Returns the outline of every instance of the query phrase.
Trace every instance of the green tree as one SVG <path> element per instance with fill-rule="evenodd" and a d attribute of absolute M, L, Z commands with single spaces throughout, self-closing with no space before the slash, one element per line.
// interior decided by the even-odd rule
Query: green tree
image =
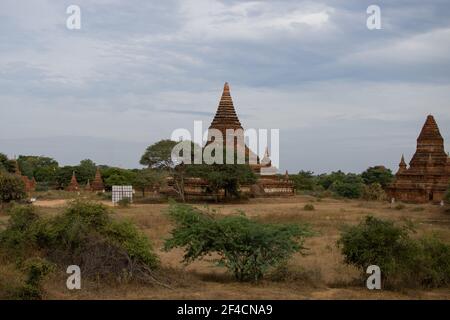
<path fill-rule="evenodd" d="M 93 161 L 89 159 L 85 159 L 85 160 L 80 161 L 79 165 L 75 168 L 76 173 L 78 182 L 83 185 L 87 183 L 88 180 L 92 181 L 94 178 L 96 171 L 97 166 L 96 165 Z"/>
<path fill-rule="evenodd" d="M 0 172 L 0 203 L 6 203 L 17 200 L 20 200 L 25 197 L 25 185 L 22 179 L 16 175 L 5 172 Z"/>
<path fill-rule="evenodd" d="M 330 190 L 334 191 L 338 195 L 342 197 L 349 198 L 360 198 L 363 192 L 364 185 L 362 180 L 360 176 L 355 174 L 350 173 L 336 180 L 333 183 L 330 187 Z"/>
<path fill-rule="evenodd" d="M 271 269 L 283 264 L 296 252 L 304 253 L 304 239 L 312 234 L 307 227 L 295 224 L 280 225 L 276 224 L 266 224 L 249 219 L 242 211 L 240 215 L 230 215 L 220 218 L 209 212 L 204 212 L 191 206 L 171 204 L 168 212 L 169 216 L 175 223 L 175 227 L 171 232 L 171 238 L 165 241 L 165 250 L 176 248 L 184 248 L 184 262 L 189 263 L 214 253 L 218 255 L 217 265 L 226 267 L 235 277 L 239 281 L 258 281 Z"/>
<path fill-rule="evenodd" d="M 393 180 L 394 177 L 391 170 L 383 166 L 373 166 L 375 167 L 370 167 L 365 171 L 361 174 L 361 176 L 363 180 L 366 185 L 370 185 L 376 183 L 381 184 L 382 188 L 386 188 Z"/>
<path fill-rule="evenodd" d="M 145 197 L 145 189 L 147 188 L 151 188 L 156 186 L 160 186 L 164 183 L 165 179 L 165 176 L 163 172 L 153 169 L 144 169 L 138 171 L 135 178 L 133 182 L 133 186 L 134 186 L 142 191 L 142 196 Z"/>
<path fill-rule="evenodd" d="M 216 196 L 216 202 L 218 199 L 219 191 L 224 190 L 225 194 L 225 198 L 234 197 L 240 197 L 240 185 L 245 184 L 254 184 L 256 181 L 256 177 L 249 165 L 245 164 L 213 164 L 205 164 L 197 165 L 195 164 L 188 166 L 188 172 L 189 176 L 199 177 L 205 179 L 208 184 L 208 191 Z"/>
<path fill-rule="evenodd" d="M 27 155 L 29 156 L 20 155 L 17 160 L 19 164 L 22 174 L 30 178 L 35 177 L 38 182 L 43 181 L 49 182 L 54 178 L 53 173 L 59 165 L 57 161 L 49 157 Z M 49 176 L 42 175 L 47 171 L 51 175 Z M 39 181 L 36 173 L 41 169 L 39 176 Z"/>
<path fill-rule="evenodd" d="M 330 174 L 322 174 L 318 176 L 317 175 L 317 180 L 318 184 L 322 186 L 325 190 L 327 190 L 335 183 L 339 181 L 343 181 L 345 178 L 346 174 L 343 172 L 339 170 L 340 171 L 333 172 Z"/>
<path fill-rule="evenodd" d="M 315 185 L 316 183 L 314 175 L 314 173 L 310 171 L 305 171 L 301 170 L 297 175 L 291 175 L 290 177 L 293 181 L 295 185 L 296 190 L 314 190 Z"/>
<path fill-rule="evenodd" d="M 147 166 L 150 168 L 163 169 L 172 168 L 176 165 L 172 160 L 171 153 L 172 155 L 172 149 L 176 146 L 177 142 L 170 140 L 162 140 L 155 143 L 147 148 L 141 158 L 140 164 Z"/>
<path fill-rule="evenodd" d="M 106 191 L 111 189 L 113 185 L 132 185 L 137 175 L 135 171 L 127 169 L 112 167 L 101 167 L 101 172 L 104 182 Z"/>
<path fill-rule="evenodd" d="M 7 156 L 5 154 L 1 153 L 0 154 L 0 171 L 8 171 L 6 172 L 14 173 L 15 165 L 13 160 L 9 160 Z"/>

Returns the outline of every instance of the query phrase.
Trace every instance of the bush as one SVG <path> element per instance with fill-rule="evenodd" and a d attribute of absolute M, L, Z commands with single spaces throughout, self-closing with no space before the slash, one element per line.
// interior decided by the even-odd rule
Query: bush
<path fill-rule="evenodd" d="M 216 261 L 218 265 L 226 267 L 235 277 L 239 281 L 258 281 L 271 269 L 285 263 L 293 253 L 298 252 L 302 253 L 306 250 L 303 245 L 305 237 L 310 236 L 311 232 L 305 226 L 265 224 L 251 220 L 243 214 L 228 216 L 221 218 L 216 217 L 210 212 L 203 212 L 191 206 L 171 204 L 167 215 L 175 222 L 175 227 L 171 233 L 171 238 L 165 241 L 165 249 L 169 250 L 178 247 L 185 248 L 184 262 L 188 263 L 216 252 L 220 258 Z"/>
<path fill-rule="evenodd" d="M 380 201 L 386 200 L 387 196 L 381 185 L 378 183 L 373 183 L 369 185 L 364 185 L 361 197 L 365 200 Z"/>
<path fill-rule="evenodd" d="M 83 271 L 83 275 L 90 277 L 114 277 L 119 280 L 123 278 L 150 279 L 150 271 L 158 266 L 158 260 L 147 238 L 137 230 L 135 226 L 129 222 L 119 222 L 110 218 L 108 209 L 103 205 L 91 202 L 74 201 L 66 208 L 62 214 L 47 219 L 39 217 L 32 206 L 15 208 L 12 212 L 7 228 L 0 233 L 0 248 L 10 252 L 14 252 L 16 260 L 20 261 L 31 255 L 42 255 L 50 261 L 63 268 L 71 264 L 77 264 Z"/>
<path fill-rule="evenodd" d="M 360 176 L 353 174 L 347 174 L 341 179 L 336 181 L 330 186 L 330 190 L 334 191 L 337 195 L 342 197 L 347 198 L 353 199 L 360 198 L 362 194 L 364 185 Z"/>
<path fill-rule="evenodd" d="M 415 240 L 409 237 L 414 228 L 410 226 L 397 227 L 393 222 L 382 220 L 369 216 L 357 226 L 348 227 L 342 232 L 338 244 L 344 257 L 345 263 L 356 266 L 365 275 L 366 268 L 370 265 L 379 265 L 385 286 L 396 288 L 406 286 L 412 286 L 435 287 L 448 285 L 450 281 L 450 246 L 441 242 L 434 237 Z"/>
<path fill-rule="evenodd" d="M 305 204 L 304 208 L 302 208 L 306 211 L 314 211 L 315 209 L 314 205 L 312 204 Z"/>
<path fill-rule="evenodd" d="M 25 186 L 23 180 L 19 176 L 2 171 L 0 171 L 0 203 L 8 203 L 12 201 L 24 199 L 25 195 Z"/>
<path fill-rule="evenodd" d="M 27 278 L 24 285 L 18 289 L 15 294 L 16 298 L 26 300 L 41 300 L 44 294 L 42 286 L 42 280 L 53 270 L 53 265 L 44 259 L 40 258 L 33 258 L 28 260 L 27 260 L 24 266 L 24 270 L 27 274 Z"/>
<path fill-rule="evenodd" d="M 127 197 L 125 197 L 123 198 L 117 202 L 118 206 L 122 208 L 127 208 L 129 207 L 131 203 L 131 199 Z"/>

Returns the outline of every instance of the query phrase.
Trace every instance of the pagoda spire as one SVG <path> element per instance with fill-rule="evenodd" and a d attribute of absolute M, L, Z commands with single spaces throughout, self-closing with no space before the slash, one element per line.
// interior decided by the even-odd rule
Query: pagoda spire
<path fill-rule="evenodd" d="M 439 128 L 433 116 L 434 115 L 428 115 L 417 140 L 417 141 L 432 140 L 439 140 L 443 141 L 443 138 L 439 130 Z"/>
<path fill-rule="evenodd" d="M 404 155 L 402 154 L 401 160 L 399 164 L 399 168 L 398 173 L 402 173 L 403 172 L 407 169 L 407 165 L 404 158 Z"/>
<path fill-rule="evenodd" d="M 75 173 L 75 171 L 73 171 L 72 177 L 70 183 L 66 189 L 68 191 L 78 191 L 79 189 L 79 185 L 76 178 Z"/>
<path fill-rule="evenodd" d="M 92 183 L 92 190 L 95 191 L 103 191 L 104 189 L 104 185 L 99 167 L 97 167 L 95 177 Z"/>
<path fill-rule="evenodd" d="M 214 128 L 220 130 L 225 133 L 226 129 L 242 129 L 242 127 L 235 110 L 231 96 L 230 92 L 229 83 L 225 82 L 222 95 L 214 118 L 211 124 L 210 129 Z"/>

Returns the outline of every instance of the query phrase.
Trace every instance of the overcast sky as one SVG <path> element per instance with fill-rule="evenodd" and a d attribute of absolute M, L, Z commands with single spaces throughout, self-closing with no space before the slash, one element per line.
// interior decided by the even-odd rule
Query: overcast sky
<path fill-rule="evenodd" d="M 280 128 L 280 168 L 288 171 L 311 170 L 317 173 L 338 170 L 359 172 L 372 165 L 383 164 L 395 170 L 403 152 L 408 162 L 414 151 L 417 137 L 428 113 L 434 114 L 450 152 L 450 4 L 449 0 L 379 1 L 350 0 L 342 1 L 226 1 L 204 0 L 157 1 L 93 0 L 0 0 L 0 151 L 10 156 L 22 154 L 49 155 L 62 164 L 75 164 L 87 157 L 100 164 L 136 167 L 146 146 L 160 139 L 168 138 L 177 127 L 193 130 L 193 120 L 203 120 L 207 129 L 216 110 L 224 82 L 229 81 L 236 110 L 244 128 Z M 66 9 L 71 3 L 81 7 L 81 30 L 66 29 Z M 382 30 L 368 30 L 366 8 L 372 4 L 380 5 Z"/>

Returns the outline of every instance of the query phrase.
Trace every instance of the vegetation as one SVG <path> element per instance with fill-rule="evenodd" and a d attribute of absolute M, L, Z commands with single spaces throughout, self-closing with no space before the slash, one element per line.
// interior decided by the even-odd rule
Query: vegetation
<path fill-rule="evenodd" d="M 0 154 L 0 172 L 3 171 L 9 172 L 12 173 L 14 172 L 15 165 L 13 160 L 8 159 L 8 158 L 5 154 L 1 153 Z"/>
<path fill-rule="evenodd" d="M 133 185 L 137 188 L 141 190 L 143 198 L 145 194 L 146 189 L 153 189 L 159 187 L 165 183 L 165 179 L 166 175 L 162 171 L 153 169 L 144 169 L 137 172 L 136 177 L 134 180 Z"/>
<path fill-rule="evenodd" d="M 19 176 L 9 173 L 5 171 L 0 171 L 0 204 L 23 199 L 25 196 L 25 186 L 23 180 Z"/>
<path fill-rule="evenodd" d="M 386 200 L 387 198 L 386 192 L 383 189 L 381 185 L 377 182 L 376 182 L 369 185 L 364 185 L 363 188 L 362 195 L 361 197 L 365 200 L 378 200 L 378 201 L 382 200 Z"/>
<path fill-rule="evenodd" d="M 365 184 L 368 185 L 379 184 L 383 189 L 387 187 L 393 180 L 394 176 L 391 170 L 386 168 L 383 166 L 373 166 L 375 167 L 370 167 L 365 171 L 361 174 L 361 176 Z"/>
<path fill-rule="evenodd" d="M 172 149 L 176 146 L 177 142 L 170 140 L 162 140 L 155 143 L 148 147 L 147 148 L 141 158 L 140 164 L 147 166 L 150 168 L 161 169 L 173 168 L 175 164 L 172 160 Z"/>
<path fill-rule="evenodd" d="M 216 196 L 216 202 L 218 199 L 220 190 L 224 190 L 224 198 L 240 198 L 240 185 L 245 184 L 252 184 L 256 182 L 256 177 L 249 165 L 245 164 L 213 164 L 209 165 L 205 164 L 197 165 L 193 164 L 188 167 L 188 174 L 191 176 L 203 178 L 208 182 L 208 192 Z"/>
<path fill-rule="evenodd" d="M 184 262 L 189 263 L 216 252 L 219 257 L 216 261 L 218 265 L 226 267 L 238 281 L 258 281 L 270 270 L 286 262 L 293 253 L 298 252 L 303 253 L 306 249 L 303 245 L 304 239 L 312 234 L 307 227 L 295 224 L 283 225 L 260 223 L 250 219 L 242 212 L 238 215 L 225 216 L 220 218 L 209 212 L 200 211 L 192 206 L 172 204 L 168 212 L 169 216 L 175 224 L 175 228 L 171 231 L 171 238 L 166 240 L 165 245 L 166 250 L 180 247 L 185 249 Z"/>
<path fill-rule="evenodd" d="M 312 204 L 305 204 L 303 209 L 306 211 L 314 211 L 315 209 L 314 205 Z"/>
<path fill-rule="evenodd" d="M 387 287 L 419 286 L 430 287 L 437 287 L 450 285 L 450 245 L 444 244 L 435 237 L 428 237 L 417 240 L 411 238 L 410 233 L 415 230 L 410 224 L 405 226 L 396 226 L 393 222 L 369 216 L 358 225 L 345 228 L 338 242 L 346 263 L 358 267 L 363 275 L 368 265 L 379 265 L 384 282 Z"/>
<path fill-rule="evenodd" d="M 63 270 L 70 264 L 77 264 L 83 271 L 83 275 L 88 278 L 112 278 L 119 281 L 130 279 L 136 279 L 146 281 L 152 279 L 151 271 L 158 266 L 158 261 L 147 238 L 137 230 L 135 226 L 129 222 L 120 222 L 112 219 L 107 208 L 103 205 L 91 202 L 74 201 L 62 213 L 50 218 L 44 218 L 37 214 L 36 209 L 32 206 L 17 206 L 12 209 L 10 219 L 6 228 L 0 234 L 0 248 L 2 253 L 11 260 L 19 264 L 31 258 L 42 258 Z M 38 283 L 33 280 L 32 284 Z"/>

